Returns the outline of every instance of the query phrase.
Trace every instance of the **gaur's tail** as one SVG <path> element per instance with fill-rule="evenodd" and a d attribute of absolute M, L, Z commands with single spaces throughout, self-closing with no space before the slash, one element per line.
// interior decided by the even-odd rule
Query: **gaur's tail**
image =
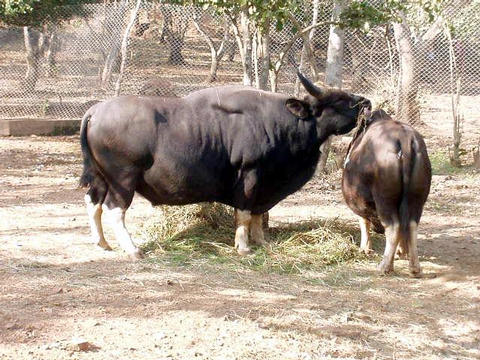
<path fill-rule="evenodd" d="M 400 245 L 406 253 L 403 255 L 408 255 L 410 242 L 410 222 L 412 215 L 409 210 L 409 201 L 408 203 L 411 180 L 415 164 L 415 155 L 414 140 L 411 136 L 406 136 L 399 141 L 400 152 L 399 153 L 400 161 L 402 165 L 401 171 L 402 187 L 402 191 L 401 200 L 399 208 L 400 234 Z"/>
<path fill-rule="evenodd" d="M 87 135 L 88 123 L 91 117 L 95 112 L 95 105 L 89 108 L 81 120 L 80 137 L 81 146 L 83 157 L 83 172 L 80 178 L 79 183 L 79 187 L 85 187 L 89 186 L 92 182 L 95 176 L 96 172 L 93 157 L 89 147 L 88 142 Z"/>

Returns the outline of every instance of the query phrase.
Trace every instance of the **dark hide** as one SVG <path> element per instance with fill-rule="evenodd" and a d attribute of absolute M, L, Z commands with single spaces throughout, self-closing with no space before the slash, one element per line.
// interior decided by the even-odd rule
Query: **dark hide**
<path fill-rule="evenodd" d="M 431 181 L 431 166 L 424 141 L 421 135 L 408 125 L 394 120 L 382 110 L 374 111 L 371 118 L 366 119 L 358 129 L 350 145 L 345 162 L 342 185 L 343 194 L 347 204 L 356 214 L 370 222 L 374 227 L 375 231 L 383 233 L 387 227 L 391 226 L 395 223 L 400 226 L 399 239 L 401 247 L 408 253 L 410 236 L 409 225 L 411 221 L 419 223 L 423 208 L 429 193 Z"/>
<path fill-rule="evenodd" d="M 345 133 L 353 129 L 362 107 L 371 107 L 368 100 L 339 91 L 324 92 L 316 97 L 309 96 L 303 101 L 279 94 L 238 86 L 227 86 L 201 90 L 182 98 L 168 98 L 124 96 L 98 104 L 87 111 L 82 122 L 81 141 L 84 160 L 84 171 L 80 184 L 90 187 L 89 193 L 94 203 L 103 203 L 109 208 L 128 208 L 136 191 L 154 204 L 177 205 L 217 201 L 254 214 L 263 214 L 288 195 L 299 189 L 312 177 L 319 157 L 319 147 L 330 135 Z"/>

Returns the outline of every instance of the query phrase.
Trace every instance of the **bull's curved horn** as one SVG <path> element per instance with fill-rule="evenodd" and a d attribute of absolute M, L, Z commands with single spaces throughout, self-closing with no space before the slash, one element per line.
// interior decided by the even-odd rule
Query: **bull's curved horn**
<path fill-rule="evenodd" d="M 305 77 L 301 72 L 297 70 L 297 75 L 299 78 L 304 87 L 309 94 L 315 97 L 318 97 L 322 95 L 322 90 Z"/>

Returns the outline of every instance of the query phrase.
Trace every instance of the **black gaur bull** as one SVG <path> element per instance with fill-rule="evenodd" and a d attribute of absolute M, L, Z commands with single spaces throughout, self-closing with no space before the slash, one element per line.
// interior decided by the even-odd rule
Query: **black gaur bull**
<path fill-rule="evenodd" d="M 382 273 L 392 272 L 395 253 L 398 245 L 402 255 L 408 255 L 410 272 L 414 276 L 420 276 L 421 272 L 417 250 L 417 227 L 431 186 L 431 166 L 424 141 L 421 135 L 407 124 L 395 121 L 381 109 L 373 112 L 359 128 L 350 145 L 345 162 L 342 185 L 343 194 L 347 204 L 360 217 L 361 237 L 361 250 L 368 254 L 372 251 L 369 233 L 370 225 L 377 232 L 386 233 L 386 244 L 384 256 L 379 268 Z"/>
<path fill-rule="evenodd" d="M 249 238 L 259 244 L 263 244 L 262 215 L 287 196 L 301 188 L 313 175 L 318 161 L 320 145 L 331 135 L 347 133 L 355 127 L 359 115 L 364 107 L 371 108 L 370 102 L 364 98 L 336 90 L 321 90 L 300 74 L 300 80 L 309 94 L 304 100 L 242 86 L 228 86 L 204 89 L 182 98 L 171 98 L 132 96 L 119 97 L 93 106 L 84 115 L 81 126 L 81 141 L 84 163 L 84 169 L 80 184 L 89 188 L 85 197 L 94 242 L 104 249 L 110 249 L 102 231 L 101 216 L 103 210 L 110 216 L 115 235 L 122 248 L 132 256 L 137 258 L 142 256 L 141 252 L 134 244 L 125 226 L 125 213 L 132 201 L 135 191 L 154 204 L 180 205 L 203 202 L 219 202 L 236 208 L 236 223 L 235 246 L 240 254 L 250 253 Z"/>

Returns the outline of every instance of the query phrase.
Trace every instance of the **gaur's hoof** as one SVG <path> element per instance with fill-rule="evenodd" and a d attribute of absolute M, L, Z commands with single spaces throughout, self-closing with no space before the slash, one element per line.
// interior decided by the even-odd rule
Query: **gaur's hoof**
<path fill-rule="evenodd" d="M 374 254 L 374 250 L 372 249 L 364 248 L 360 248 L 359 251 L 361 253 L 363 253 L 368 257 L 372 256 Z"/>
<path fill-rule="evenodd" d="M 107 251 L 111 251 L 113 250 L 110 246 L 106 241 L 101 241 L 97 243 L 97 246 Z"/>
<path fill-rule="evenodd" d="M 421 270 L 422 269 L 410 269 L 409 272 L 409 276 L 412 278 L 423 278 L 424 276 L 424 275 Z"/>
<path fill-rule="evenodd" d="M 252 241 L 257 245 L 261 246 L 265 246 L 267 243 L 264 238 L 260 239 L 256 239 L 252 238 Z"/>
<path fill-rule="evenodd" d="M 134 259 L 132 260 L 136 260 L 143 259 L 145 257 L 143 251 L 140 249 L 138 249 L 132 253 L 129 254 L 130 258 Z"/>
<path fill-rule="evenodd" d="M 237 253 L 242 256 L 248 255 L 252 253 L 251 249 L 249 248 L 244 248 L 240 249 L 241 248 L 237 249 Z"/>
<path fill-rule="evenodd" d="M 378 266 L 377 268 L 381 275 L 387 275 L 393 272 L 393 267 L 388 264 L 386 264 L 383 262 L 381 262 Z"/>

